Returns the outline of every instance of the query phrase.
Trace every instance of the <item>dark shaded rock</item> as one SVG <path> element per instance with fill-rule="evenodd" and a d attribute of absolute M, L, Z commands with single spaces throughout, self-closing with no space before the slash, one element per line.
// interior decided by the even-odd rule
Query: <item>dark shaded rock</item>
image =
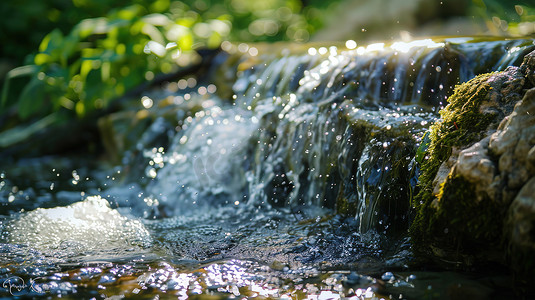
<path fill-rule="evenodd" d="M 490 260 L 505 261 L 504 241 L 509 244 L 509 255 L 515 263 L 514 268 L 520 272 L 530 270 L 532 265 L 519 262 L 534 261 L 521 253 L 533 253 L 535 246 L 533 225 L 535 220 L 535 123 L 535 89 L 531 89 L 535 64 L 535 51 L 526 56 L 521 67 L 510 67 L 502 72 L 481 75 L 457 88 L 454 94 L 448 99 L 449 104 L 441 113 L 441 120 L 431 127 L 431 143 L 427 153 L 428 159 L 422 163 L 421 190 L 413 201 L 418 213 L 410 229 L 417 249 L 422 253 L 432 253 L 437 256 L 466 264 Z"/>

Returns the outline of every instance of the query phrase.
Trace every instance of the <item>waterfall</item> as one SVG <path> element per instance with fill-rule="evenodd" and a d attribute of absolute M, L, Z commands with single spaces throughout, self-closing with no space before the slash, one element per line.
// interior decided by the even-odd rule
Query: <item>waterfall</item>
<path fill-rule="evenodd" d="M 456 85 L 481 73 L 502 70 L 510 65 L 519 65 L 524 54 L 535 48 L 533 40 L 501 40 L 481 42 L 477 39 L 453 38 L 440 41 L 424 40 L 387 45 L 379 43 L 340 52 L 336 47 L 311 49 L 304 55 L 267 55 L 251 68 L 241 69 L 236 63 L 236 76 L 232 86 L 233 96 L 231 102 L 214 96 L 209 100 L 212 104 L 188 123 L 185 129 L 176 134 L 165 154 L 151 154 L 153 158 L 158 156 L 163 165 L 147 189 L 173 216 L 198 206 L 245 205 L 253 207 L 287 207 L 296 212 L 310 206 L 323 207 L 357 219 L 362 233 L 372 229 L 380 231 L 402 230 L 406 228 L 410 200 L 418 175 L 418 166 L 414 160 L 415 152 L 424 133 L 435 119 Z"/>

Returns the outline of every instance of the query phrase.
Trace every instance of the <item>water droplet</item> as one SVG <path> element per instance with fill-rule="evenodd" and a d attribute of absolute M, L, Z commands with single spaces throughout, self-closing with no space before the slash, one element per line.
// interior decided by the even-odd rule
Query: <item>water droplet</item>
<path fill-rule="evenodd" d="M 351 49 L 351 50 L 356 48 L 357 47 L 357 43 L 353 40 L 347 40 L 345 44 L 346 48 Z"/>
<path fill-rule="evenodd" d="M 195 78 L 191 77 L 187 79 L 187 86 L 190 88 L 192 88 L 196 86 L 197 84 L 197 80 Z"/>
<path fill-rule="evenodd" d="M 253 56 L 257 56 L 259 52 L 257 48 L 253 47 L 251 47 L 248 51 L 249 55 Z"/>
<path fill-rule="evenodd" d="M 381 277 L 382 280 L 387 281 L 394 280 L 395 278 L 394 274 L 391 272 L 385 272 Z"/>
<path fill-rule="evenodd" d="M 146 96 L 144 96 L 141 98 L 141 102 L 143 106 L 143 107 L 147 109 L 152 107 L 153 105 L 153 100 L 150 98 Z"/>
<path fill-rule="evenodd" d="M 247 52 L 249 50 L 249 46 L 247 44 L 243 43 L 242 43 L 238 45 L 238 51 L 242 52 L 243 53 Z"/>

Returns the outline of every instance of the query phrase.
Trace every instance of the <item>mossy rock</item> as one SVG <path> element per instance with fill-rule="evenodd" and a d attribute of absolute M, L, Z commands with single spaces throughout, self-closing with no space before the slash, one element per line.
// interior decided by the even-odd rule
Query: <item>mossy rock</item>
<path fill-rule="evenodd" d="M 439 173 L 440 168 L 446 169 L 446 175 L 449 169 L 448 161 L 456 149 L 465 148 L 479 140 L 485 135 L 489 126 L 493 123 L 497 123 L 496 115 L 492 113 L 481 113 L 479 109 L 481 105 L 488 97 L 491 87 L 489 81 L 493 74 L 483 74 L 457 87 L 454 93 L 449 99 L 449 104 L 440 112 L 442 119 L 430 128 L 430 144 L 426 154 L 426 159 L 422 162 L 420 181 L 420 190 L 414 199 L 414 205 L 417 211 L 416 217 L 411 227 L 411 232 L 416 244 L 424 244 L 430 240 L 435 240 L 434 237 L 443 235 L 445 231 L 452 230 L 450 236 L 456 236 L 450 222 L 455 220 L 448 220 L 450 212 L 444 212 L 441 204 L 454 201 L 459 205 L 465 199 L 472 199 L 470 183 L 464 181 L 460 178 L 453 178 L 449 175 L 450 182 L 454 182 L 459 186 L 452 188 L 448 185 L 437 188 L 437 182 L 444 182 L 436 177 L 444 176 Z M 448 239 L 438 238 L 443 241 L 445 246 L 451 243 Z M 454 190 L 456 195 L 451 195 L 449 190 Z M 467 194 L 459 194 L 463 192 Z"/>
<path fill-rule="evenodd" d="M 523 186 L 529 185 L 528 179 L 535 174 L 527 161 L 523 162 L 527 154 L 517 155 L 519 151 L 529 152 L 531 143 L 535 143 L 535 137 L 529 138 L 535 131 L 521 128 L 529 126 L 524 119 L 531 114 L 525 112 L 535 93 L 525 91 L 533 86 L 529 79 L 533 70 L 535 51 L 527 55 L 521 68 L 511 67 L 502 72 L 483 74 L 457 87 L 454 93 L 448 100 L 449 104 L 440 112 L 442 118 L 430 128 L 430 143 L 421 165 L 420 188 L 412 203 L 416 214 L 411 226 L 410 231 L 416 251 L 421 254 L 427 254 L 463 264 L 468 262 L 491 260 L 505 262 L 504 246 L 510 235 L 503 233 L 514 226 L 506 225 L 507 212 L 515 196 Z M 511 149 L 503 150 L 496 141 L 504 141 L 503 135 L 524 135 L 525 139 L 518 138 L 509 144 Z M 515 172 L 526 176 L 516 176 L 514 185 L 508 183 L 511 164 L 526 171 Z M 510 160 L 514 161 L 510 164 L 506 164 Z"/>

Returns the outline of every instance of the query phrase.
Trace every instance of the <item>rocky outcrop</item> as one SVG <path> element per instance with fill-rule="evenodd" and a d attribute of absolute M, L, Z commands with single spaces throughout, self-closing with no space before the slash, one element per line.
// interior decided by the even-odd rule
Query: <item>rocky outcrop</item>
<path fill-rule="evenodd" d="M 441 112 L 441 119 L 430 128 L 430 141 L 420 178 L 420 191 L 414 199 L 413 205 L 416 209 L 416 216 L 411 227 L 411 233 L 417 250 L 461 263 L 471 263 L 480 259 L 494 259 L 504 261 L 505 245 L 517 271 L 527 271 L 533 267 L 535 260 L 527 254 L 535 251 L 535 90 L 534 85 L 535 51 L 526 56 L 521 67 L 510 67 L 502 72 L 481 75 L 457 87 L 455 93 L 448 99 L 449 103 Z M 496 256 L 488 255 L 493 252 Z"/>

